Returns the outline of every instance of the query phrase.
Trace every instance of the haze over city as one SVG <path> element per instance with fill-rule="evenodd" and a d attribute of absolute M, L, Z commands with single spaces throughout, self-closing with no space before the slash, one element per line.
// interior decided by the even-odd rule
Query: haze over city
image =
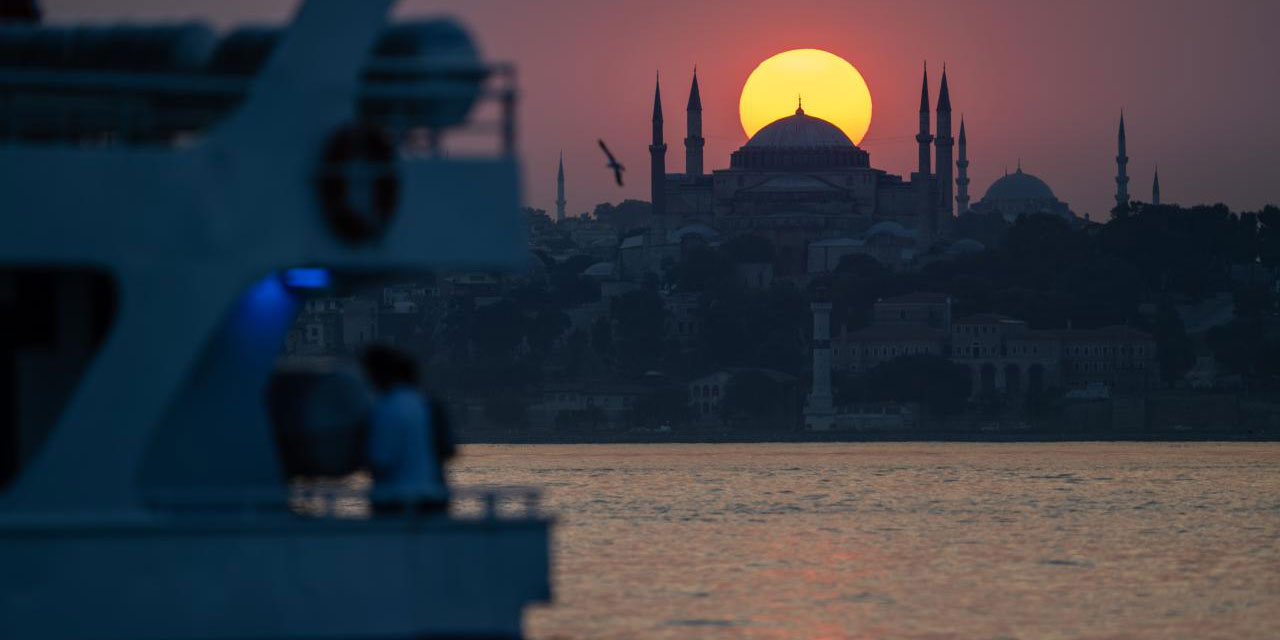
<path fill-rule="evenodd" d="M 870 153 L 873 166 L 904 175 L 912 170 L 921 63 L 929 61 L 934 94 L 943 62 L 947 65 L 957 125 L 962 113 L 968 126 L 971 190 L 976 201 L 991 182 L 1018 164 L 1045 180 L 1076 213 L 1104 221 L 1113 205 L 1116 125 L 1121 108 L 1127 114 L 1130 191 L 1139 200 L 1148 199 L 1152 175 L 1158 164 L 1165 201 L 1186 204 L 1223 202 L 1234 209 L 1259 208 L 1271 198 L 1280 133 L 1272 112 L 1280 97 L 1274 74 L 1272 27 L 1280 22 L 1280 4 L 1265 2 L 1210 3 L 1182 1 L 1036 3 L 1012 1 L 952 2 L 569 2 L 506 3 L 495 0 L 432 2 L 413 0 L 396 7 L 399 18 L 450 13 L 473 27 L 484 56 L 517 64 L 521 90 L 519 132 L 525 175 L 525 200 L 529 206 L 554 211 L 556 159 L 564 151 L 569 215 L 592 210 L 597 203 L 647 198 L 647 150 L 654 72 L 661 72 L 669 143 L 668 171 L 679 172 L 685 101 L 694 64 L 699 68 L 707 171 L 727 167 L 729 154 L 747 141 L 737 114 L 742 85 L 757 64 L 776 53 L 795 48 L 823 48 L 851 62 L 867 81 L 875 107 L 869 131 L 860 146 Z M 49 21 L 204 17 L 223 27 L 251 21 L 284 22 L 296 6 L 295 0 L 123 0 L 106 4 L 90 0 L 51 0 L 44 4 Z M 604 137 L 628 169 L 626 187 L 616 188 L 595 144 Z"/>
<path fill-rule="evenodd" d="M 311 640 L 318 638 L 662 639 L 925 638 L 1280 638 L 1280 91 L 1274 79 L 1280 1 L 1159 0 L 0 0 L 0 639 Z"/>

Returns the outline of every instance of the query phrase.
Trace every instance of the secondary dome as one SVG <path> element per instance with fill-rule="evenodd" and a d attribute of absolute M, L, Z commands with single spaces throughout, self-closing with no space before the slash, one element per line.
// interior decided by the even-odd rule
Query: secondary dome
<path fill-rule="evenodd" d="M 1015 173 L 1006 175 L 993 182 L 984 195 L 984 200 L 988 201 L 1011 200 L 1057 200 L 1050 187 L 1041 179 L 1031 174 L 1023 172 L 1019 166 Z"/>
<path fill-rule="evenodd" d="M 1073 219 L 1074 215 L 1066 204 L 1058 200 L 1051 189 L 1044 181 L 1033 175 L 1023 172 L 1020 166 L 1015 173 L 1006 175 L 993 182 L 986 192 L 983 198 L 972 207 L 973 211 L 981 213 L 998 213 L 1008 221 L 1012 222 L 1022 215 L 1044 213 L 1058 215 L 1068 219 Z"/>
<path fill-rule="evenodd" d="M 746 143 L 745 147 L 784 148 L 856 147 L 843 131 L 833 124 L 825 120 L 805 114 L 799 107 L 794 115 L 781 118 L 763 127 Z"/>

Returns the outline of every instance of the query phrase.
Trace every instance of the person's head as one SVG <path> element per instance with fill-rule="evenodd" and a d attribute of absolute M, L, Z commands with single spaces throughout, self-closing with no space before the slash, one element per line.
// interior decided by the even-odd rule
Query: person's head
<path fill-rule="evenodd" d="M 381 393 L 400 386 L 417 386 L 419 381 L 418 367 L 413 358 L 392 346 L 375 344 L 367 347 L 362 354 L 362 364 L 371 384 Z"/>

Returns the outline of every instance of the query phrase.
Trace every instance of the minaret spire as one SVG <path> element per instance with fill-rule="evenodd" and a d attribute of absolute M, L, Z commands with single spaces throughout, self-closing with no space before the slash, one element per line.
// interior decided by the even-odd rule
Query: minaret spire
<path fill-rule="evenodd" d="M 562 151 L 560 155 L 557 179 L 556 221 L 558 223 L 564 222 L 566 207 L 563 156 Z"/>
<path fill-rule="evenodd" d="M 655 92 L 652 122 L 652 139 L 649 149 L 651 156 L 651 203 L 654 222 L 652 229 L 656 237 L 666 234 L 661 228 L 665 211 L 665 155 L 667 147 L 663 139 L 663 121 L 660 91 L 660 82 L 655 74 Z M 665 241 L 665 237 L 661 237 L 660 241 Z"/>
<path fill-rule="evenodd" d="M 944 64 L 936 115 L 937 127 L 937 136 L 935 144 L 936 152 L 936 169 L 938 176 L 939 199 L 942 210 L 941 214 L 947 217 L 951 216 L 953 209 L 952 205 L 953 191 L 953 148 L 954 140 L 951 135 L 951 104 L 946 69 Z"/>
<path fill-rule="evenodd" d="M 957 205 L 956 214 L 960 215 L 968 212 L 970 199 L 968 192 L 968 186 L 970 182 L 968 175 L 967 142 L 965 122 L 962 114 L 958 142 L 958 159 L 956 163 L 958 170 L 958 176 L 956 180 L 957 193 L 956 200 Z"/>
<path fill-rule="evenodd" d="M 695 65 L 687 107 L 687 136 L 685 140 L 685 173 L 690 176 L 703 176 L 703 149 L 705 141 L 702 135 L 702 107 L 696 69 Z"/>
<path fill-rule="evenodd" d="M 934 138 L 930 134 L 929 113 L 930 109 L 929 105 L 927 71 L 927 63 L 926 61 L 923 75 L 920 110 L 919 132 L 916 137 L 919 147 L 919 154 L 918 171 L 923 177 L 931 174 L 930 163 L 930 151 L 929 147 Z"/>
<path fill-rule="evenodd" d="M 1158 169 L 1158 164 L 1153 177 L 1152 190 L 1152 205 L 1161 205 L 1161 200 L 1160 187 Z"/>
<path fill-rule="evenodd" d="M 1122 212 L 1127 210 L 1129 201 L 1127 167 L 1128 162 L 1125 127 L 1123 109 L 1120 116 L 1118 135 L 1118 153 L 1116 157 L 1117 168 L 1115 200 L 1116 204 L 1115 211 Z"/>

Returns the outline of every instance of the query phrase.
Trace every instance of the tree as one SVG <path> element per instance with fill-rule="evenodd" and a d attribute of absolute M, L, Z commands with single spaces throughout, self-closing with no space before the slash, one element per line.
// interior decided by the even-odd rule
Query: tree
<path fill-rule="evenodd" d="M 562 307 L 575 306 L 600 300 L 600 286 L 596 281 L 581 274 L 596 261 L 593 257 L 582 255 L 577 255 L 567 259 L 562 263 L 552 265 L 548 268 L 551 291 L 551 298 L 548 302 Z"/>
<path fill-rule="evenodd" d="M 911 402 L 921 404 L 935 415 L 943 416 L 952 415 L 963 409 L 970 393 L 971 385 L 970 373 L 967 367 L 953 363 L 944 357 L 932 355 L 910 355 L 896 358 L 880 364 L 868 371 L 864 379 L 865 391 L 864 396 L 867 400 L 881 402 Z"/>
<path fill-rule="evenodd" d="M 582 409 L 563 411 L 557 414 L 555 422 L 557 428 L 563 430 L 585 428 L 598 429 L 607 423 L 608 419 L 607 415 L 601 407 L 594 405 L 589 405 Z"/>
<path fill-rule="evenodd" d="M 527 405 L 524 398 L 504 394 L 491 398 L 485 406 L 485 416 L 492 423 L 500 427 L 510 429 L 520 429 L 528 426 Z"/>
<path fill-rule="evenodd" d="M 653 289 L 643 289 L 624 294 L 613 301 L 611 311 L 615 333 L 615 344 L 619 369 L 626 374 L 635 375 L 659 367 L 662 360 L 666 323 L 666 312 L 659 294 Z"/>
<path fill-rule="evenodd" d="M 514 351 L 524 338 L 523 319 L 516 305 L 510 299 L 504 299 L 497 302 L 478 308 L 472 313 L 470 331 L 477 354 L 484 360 L 495 363 L 510 361 Z"/>
<path fill-rule="evenodd" d="M 602 357 L 611 357 L 613 354 L 614 344 L 612 323 L 608 317 L 600 317 L 593 324 L 591 330 L 591 347 Z"/>
<path fill-rule="evenodd" d="M 547 353 L 553 345 L 571 326 L 571 321 L 567 314 L 554 306 L 544 306 L 531 312 L 526 319 L 525 335 L 531 349 L 539 353 Z"/>
<path fill-rule="evenodd" d="M 771 239 L 761 236 L 748 234 L 736 236 L 724 243 L 721 248 L 725 255 L 734 262 L 739 264 L 750 263 L 769 263 L 774 260 L 775 252 L 775 247 Z"/>
<path fill-rule="evenodd" d="M 808 345 L 805 335 L 806 329 L 811 323 L 811 314 L 805 297 L 791 285 L 778 284 L 768 290 L 750 289 L 733 289 L 709 298 L 701 313 L 701 335 L 697 345 L 703 352 L 705 361 L 720 366 L 768 368 L 798 376 L 803 368 Z"/>
<path fill-rule="evenodd" d="M 1259 258 L 1263 265 L 1273 268 L 1280 268 L 1280 208 L 1269 205 L 1256 215 L 1259 224 L 1258 237 L 1258 248 Z"/>
<path fill-rule="evenodd" d="M 1154 335 L 1157 346 L 1157 355 L 1162 381 L 1171 385 L 1181 380 L 1194 363 L 1194 354 L 1181 317 L 1171 303 L 1165 301 L 1158 306 L 1154 329 Z"/>
<path fill-rule="evenodd" d="M 833 272 L 838 275 L 845 275 L 866 278 L 883 277 L 889 274 L 888 269 L 876 259 L 868 255 L 857 253 L 853 253 L 842 256 Z"/>
<path fill-rule="evenodd" d="M 670 279 L 680 290 L 695 292 L 711 292 L 736 287 L 735 268 L 731 260 L 722 252 L 709 247 L 699 246 L 693 248 L 673 268 Z"/>
<path fill-rule="evenodd" d="M 970 210 L 957 217 L 953 224 L 951 235 L 957 238 L 968 238 L 978 241 L 988 247 L 997 247 L 1002 244 L 1008 232 L 1010 225 L 999 212 L 983 213 Z"/>
<path fill-rule="evenodd" d="M 788 415 L 792 407 L 786 396 L 786 387 L 772 376 L 764 372 L 756 370 L 747 370 L 736 373 L 729 379 L 721 405 L 721 412 L 725 422 L 750 427 L 777 428 L 794 419 Z"/>
<path fill-rule="evenodd" d="M 681 385 L 666 385 L 640 397 L 635 406 L 634 417 L 640 427 L 651 427 L 686 423 L 692 416 L 692 410 L 687 389 Z"/>
<path fill-rule="evenodd" d="M 625 230 L 633 230 L 642 226 L 649 217 L 652 209 L 650 202 L 631 199 L 627 199 L 615 205 L 608 203 L 603 203 L 596 206 L 592 215 L 596 220 L 611 225 L 614 229 Z"/>

